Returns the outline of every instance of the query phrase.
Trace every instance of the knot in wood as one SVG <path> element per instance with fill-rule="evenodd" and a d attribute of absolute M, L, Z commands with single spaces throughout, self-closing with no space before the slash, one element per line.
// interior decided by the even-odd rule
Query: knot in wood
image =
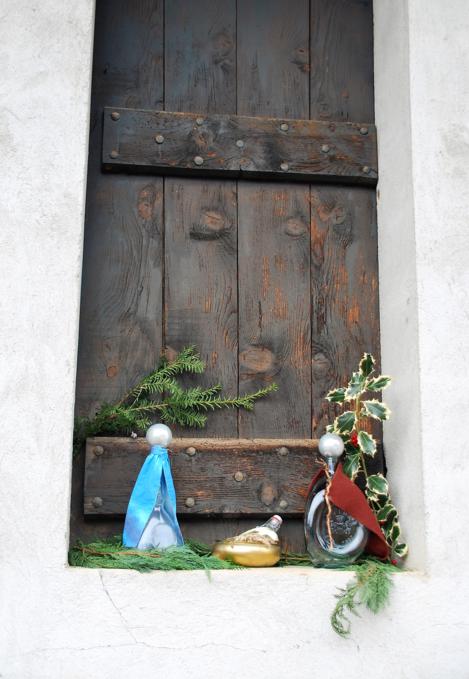
<path fill-rule="evenodd" d="M 261 501 L 265 506 L 270 507 L 273 503 L 275 499 L 276 495 L 276 491 L 273 486 L 265 482 L 261 486 L 261 493 L 260 497 Z"/>

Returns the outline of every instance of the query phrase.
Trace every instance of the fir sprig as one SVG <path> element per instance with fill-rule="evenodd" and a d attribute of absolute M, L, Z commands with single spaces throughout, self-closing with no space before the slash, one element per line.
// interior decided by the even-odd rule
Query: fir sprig
<path fill-rule="evenodd" d="M 353 566 L 355 576 L 354 580 L 348 583 L 345 588 L 339 588 L 339 594 L 335 596 L 338 600 L 331 615 L 331 625 L 335 632 L 343 637 L 349 636 L 351 629 L 351 621 L 348 614 L 359 615 L 358 610 L 362 605 L 375 614 L 379 612 L 388 604 L 392 585 L 390 574 L 399 570 L 395 566 L 372 559 L 367 559 L 364 563 Z"/>
<path fill-rule="evenodd" d="M 168 424 L 176 424 L 187 427 L 204 428 L 209 413 L 224 408 L 242 408 L 251 412 L 257 400 L 276 390 L 278 386 L 274 383 L 253 393 L 237 396 L 221 396 L 221 385 L 209 387 L 192 387 L 185 389 L 178 383 L 176 378 L 185 374 L 202 374 L 206 366 L 193 346 L 183 349 L 171 363 L 164 357 L 158 367 L 145 377 L 131 389 L 115 404 L 102 404 L 93 418 L 79 417 L 75 419 L 74 436 L 74 452 L 78 453 L 87 437 L 99 435 L 129 435 L 133 432 L 144 432 L 154 420 L 158 419 Z"/>

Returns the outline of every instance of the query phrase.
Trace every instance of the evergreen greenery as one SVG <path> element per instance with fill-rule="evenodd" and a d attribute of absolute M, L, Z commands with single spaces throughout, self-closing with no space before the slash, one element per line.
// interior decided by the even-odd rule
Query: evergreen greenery
<path fill-rule="evenodd" d="M 276 390 L 278 386 L 274 383 L 253 393 L 237 396 L 225 397 L 221 395 L 221 384 L 205 388 L 200 386 L 183 389 L 176 378 L 185 374 L 202 374 L 206 367 L 193 346 L 183 349 L 171 363 L 163 357 L 158 367 L 125 394 L 116 404 L 102 404 L 94 417 L 79 417 L 75 419 L 74 436 L 74 452 L 78 453 L 87 437 L 99 435 L 129 435 L 134 432 L 143 433 L 156 418 L 168 424 L 176 424 L 188 427 L 203 428 L 207 420 L 207 415 L 212 411 L 224 408 L 242 408 L 246 410 L 253 410 L 255 401 Z"/>
<path fill-rule="evenodd" d="M 339 434 L 345 442 L 345 452 L 343 462 L 344 472 L 354 481 L 359 474 L 363 474 L 365 481 L 365 494 L 369 505 L 379 521 L 384 535 L 391 549 L 391 553 L 394 558 L 403 558 L 407 555 L 408 547 L 402 540 L 398 512 L 391 500 L 388 483 L 382 474 L 369 475 L 366 466 L 366 457 L 374 457 L 377 449 L 376 441 L 370 433 L 364 429 L 370 418 L 382 421 L 389 419 L 390 411 L 386 405 L 375 398 L 367 398 L 366 395 L 380 392 L 390 384 L 391 378 L 385 375 L 374 375 L 375 360 L 371 354 L 365 353 L 358 366 L 358 371 L 353 373 L 347 386 L 337 388 L 329 392 L 326 398 L 331 402 L 344 405 L 347 409 L 335 419 L 334 423 L 328 426 L 326 430 Z"/>
<path fill-rule="evenodd" d="M 331 615 L 331 625 L 335 632 L 343 637 L 347 637 L 351 630 L 351 621 L 347 614 L 359 615 L 357 610 L 362 604 L 375 614 L 382 610 L 389 603 L 390 591 L 392 586 L 391 573 L 399 570 L 389 563 L 385 563 L 369 558 L 361 563 L 351 566 L 355 572 L 355 577 L 353 581 L 349 582 L 345 588 L 339 588 L 339 594 L 335 596 L 338 600 Z"/>

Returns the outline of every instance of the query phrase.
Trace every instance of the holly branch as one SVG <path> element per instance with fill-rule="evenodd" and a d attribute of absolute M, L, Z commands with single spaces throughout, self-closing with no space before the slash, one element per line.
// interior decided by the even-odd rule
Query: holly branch
<path fill-rule="evenodd" d="M 364 427 L 371 418 L 383 422 L 388 420 L 391 413 L 388 407 L 378 399 L 369 396 L 383 391 L 391 382 L 391 377 L 384 375 L 375 375 L 375 360 L 371 354 L 365 353 L 358 366 L 358 371 L 353 373 L 347 386 L 334 389 L 325 397 L 332 403 L 341 404 L 348 408 L 337 417 L 332 425 L 327 426 L 327 430 L 339 434 L 343 440 L 345 445 L 343 470 L 353 482 L 361 473 L 365 480 L 365 495 L 369 505 L 381 526 L 384 535 L 391 549 L 392 558 L 404 558 L 407 554 L 408 548 L 401 538 L 401 531 L 398 512 L 391 499 L 388 482 L 382 474 L 367 474 L 366 458 L 375 456 L 377 448 L 376 440 Z"/>

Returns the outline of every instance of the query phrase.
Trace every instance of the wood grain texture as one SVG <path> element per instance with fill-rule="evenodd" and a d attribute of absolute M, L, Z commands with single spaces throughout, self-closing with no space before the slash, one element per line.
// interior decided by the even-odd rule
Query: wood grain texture
<path fill-rule="evenodd" d="M 264 516 L 279 512 L 286 517 L 302 516 L 310 481 L 320 466 L 317 460 L 318 440 L 304 439 L 262 439 L 250 440 L 181 438 L 173 440 L 170 447 L 171 467 L 177 495 L 177 512 L 181 517 L 218 516 Z M 92 516 L 114 516 L 124 514 L 137 476 L 150 447 L 144 439 L 105 437 L 87 439 L 85 474 L 85 514 Z M 186 498 L 194 498 L 194 506 L 186 506 Z M 376 466 L 371 462 L 369 467 L 371 472 Z"/>
<path fill-rule="evenodd" d="M 162 211 L 162 180 L 158 178 L 128 177 L 102 174 L 99 148 L 102 144 L 102 112 L 105 105 L 161 107 L 163 94 L 163 1 L 145 0 L 128 3 L 123 0 L 101 0 L 97 5 L 96 34 L 101 37 L 96 41 L 93 69 L 93 84 L 84 253 L 76 404 L 79 414 L 91 414 L 99 403 L 116 399 L 133 383 L 152 368 L 158 360 L 161 346 Z"/>
<path fill-rule="evenodd" d="M 283 118 L 267 118 L 214 114 L 206 115 L 116 108 L 104 110 L 103 163 L 110 169 L 204 176 L 240 177 L 245 179 L 318 180 L 352 183 L 375 184 L 377 177 L 376 133 L 374 126 L 351 123 L 326 122 Z"/>
<path fill-rule="evenodd" d="M 165 109 L 176 111 L 191 111 L 207 113 L 236 112 L 236 0 L 199 0 L 195 2 L 186 0 L 168 0 L 165 6 L 165 29 L 166 33 L 165 64 L 166 76 Z"/>
<path fill-rule="evenodd" d="M 311 71 L 310 114 L 312 119 L 339 120 L 349 120 L 357 122 L 370 123 L 374 121 L 373 54 L 373 13 L 372 0 L 311 0 Z"/>
<path fill-rule="evenodd" d="M 377 233 L 375 195 L 371 189 L 325 187 L 312 187 L 311 194 L 312 216 L 311 266 L 312 296 L 312 339 L 313 433 L 316 437 L 322 434 L 326 425 L 335 415 L 334 406 L 324 401 L 325 394 L 333 387 L 345 384 L 365 351 L 371 352 L 379 360 L 378 260 L 377 255 Z"/>
<path fill-rule="evenodd" d="M 239 114 L 258 116 L 285 116 L 289 118 L 309 118 L 309 5 L 308 0 L 291 0 L 287 3 L 283 0 L 238 0 L 237 101 Z"/>
<path fill-rule="evenodd" d="M 239 195 L 239 331 L 240 353 L 240 392 L 253 390 L 274 381 L 280 385 L 279 391 L 256 404 L 255 414 L 239 412 L 239 431 L 241 436 L 311 437 L 310 409 L 311 393 L 310 358 L 310 275 L 309 194 L 308 187 L 286 184 L 281 186 L 264 183 L 260 185 L 245 185 Z"/>
<path fill-rule="evenodd" d="M 206 373 L 186 379 L 186 384 L 209 386 L 219 383 L 223 385 L 224 393 L 237 394 L 238 387 L 237 274 L 237 233 L 236 188 L 234 182 L 171 179 L 166 181 L 165 206 L 166 239 L 165 246 L 165 331 L 166 349 L 169 357 L 191 343 L 196 345 L 207 365 Z M 211 413 L 206 428 L 199 434 L 208 435 L 237 436 L 237 413 L 233 410 Z M 174 431 L 184 432 L 180 427 Z"/>

